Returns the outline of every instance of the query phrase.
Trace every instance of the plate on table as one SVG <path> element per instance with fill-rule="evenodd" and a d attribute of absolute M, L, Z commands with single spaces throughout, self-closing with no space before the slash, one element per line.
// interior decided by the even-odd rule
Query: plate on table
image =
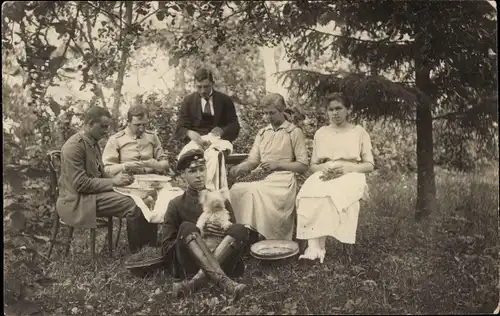
<path fill-rule="evenodd" d="M 299 253 L 299 246 L 296 242 L 289 240 L 262 240 L 252 245 L 250 249 L 251 255 L 257 259 L 262 260 L 275 260 L 288 258 L 293 256 Z"/>
<path fill-rule="evenodd" d="M 131 194 L 139 197 L 142 199 L 148 198 L 147 197 L 155 194 L 156 190 L 154 189 L 141 187 L 136 184 L 132 184 L 132 185 L 124 187 L 115 187 L 114 189 L 119 192 L 123 194 Z"/>
<path fill-rule="evenodd" d="M 170 184 L 171 177 L 162 175 L 152 174 L 140 174 L 138 175 L 134 175 L 135 182 L 131 186 L 131 188 L 135 188 L 138 187 L 143 188 L 160 189 L 166 186 L 169 186 Z"/>

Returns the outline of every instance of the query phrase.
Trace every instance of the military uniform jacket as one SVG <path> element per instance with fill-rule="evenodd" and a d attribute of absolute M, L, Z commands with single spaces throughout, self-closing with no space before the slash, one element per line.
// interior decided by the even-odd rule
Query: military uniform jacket
<path fill-rule="evenodd" d="M 96 194 L 113 190 L 113 180 L 104 178 L 104 168 L 100 149 L 96 141 L 82 133 L 77 133 L 70 137 L 63 146 L 61 150 L 61 173 L 59 179 L 59 193 L 56 205 L 56 210 L 63 221 L 69 225 L 78 227 L 89 228 L 96 228 Z"/>
<path fill-rule="evenodd" d="M 103 156 L 104 170 L 107 177 L 112 177 L 118 174 L 123 170 L 123 166 L 126 162 L 139 161 L 145 161 L 153 158 L 158 161 L 167 160 L 167 156 L 162 147 L 159 137 L 154 133 L 150 131 L 145 131 L 142 136 L 138 138 L 130 132 L 128 128 L 123 129 L 110 137 L 103 151 Z M 153 168 L 145 168 L 147 173 L 153 173 Z"/>
<path fill-rule="evenodd" d="M 199 202 L 198 194 L 192 190 L 188 189 L 181 195 L 176 197 L 169 202 L 162 226 L 161 234 L 162 242 L 162 251 L 163 255 L 168 256 L 168 253 L 173 250 L 176 241 L 178 230 L 181 224 L 186 221 L 195 224 L 203 212 L 202 206 Z M 235 223 L 234 213 L 230 203 L 227 199 L 225 205 L 230 215 L 230 222 Z"/>

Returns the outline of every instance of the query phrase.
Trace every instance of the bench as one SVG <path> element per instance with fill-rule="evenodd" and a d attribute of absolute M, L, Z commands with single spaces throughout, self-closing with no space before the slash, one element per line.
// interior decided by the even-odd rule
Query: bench
<path fill-rule="evenodd" d="M 225 160 L 226 164 L 231 165 L 236 165 L 244 161 L 248 156 L 248 154 L 242 153 L 233 153 L 229 155 L 228 155 Z"/>

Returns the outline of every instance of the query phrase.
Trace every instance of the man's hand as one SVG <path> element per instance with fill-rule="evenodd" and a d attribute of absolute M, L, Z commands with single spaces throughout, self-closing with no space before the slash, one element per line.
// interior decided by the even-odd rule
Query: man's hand
<path fill-rule="evenodd" d="M 119 187 L 127 186 L 133 183 L 134 181 L 134 177 L 131 175 L 123 173 L 121 173 L 113 178 L 113 185 Z"/>
<path fill-rule="evenodd" d="M 274 171 L 278 169 L 279 165 L 279 163 L 275 161 L 269 161 L 261 164 L 261 168 L 265 171 Z"/>
<path fill-rule="evenodd" d="M 144 169 L 144 163 L 141 161 L 135 161 L 131 162 L 128 162 L 124 164 L 124 171 L 125 173 L 138 174 L 143 173 Z"/>
<path fill-rule="evenodd" d="M 214 127 L 211 131 L 210 133 L 217 136 L 221 137 L 223 133 L 223 132 L 222 128 L 218 127 Z"/>
<path fill-rule="evenodd" d="M 147 160 L 146 159 L 143 163 L 143 166 L 149 168 L 156 169 L 158 164 L 158 161 L 156 159 L 152 158 Z"/>
<path fill-rule="evenodd" d="M 168 168 L 168 162 L 164 161 L 159 161 L 153 158 L 150 159 L 145 161 L 144 160 L 144 165 L 146 168 L 150 168 L 157 172 L 166 172 Z"/>
<path fill-rule="evenodd" d="M 211 144 L 212 143 L 206 140 L 203 140 L 199 133 L 195 132 L 196 131 L 189 130 L 187 133 L 187 135 L 190 139 L 196 143 L 204 150 L 206 150 Z"/>
<path fill-rule="evenodd" d="M 211 223 L 207 223 L 204 229 L 205 233 L 219 237 L 223 237 L 225 236 L 225 232 L 223 228 L 220 226 L 216 224 Z"/>
<path fill-rule="evenodd" d="M 202 147 L 203 142 L 204 142 L 199 133 L 195 131 L 190 130 L 187 132 L 187 136 L 193 141 Z"/>
<path fill-rule="evenodd" d="M 187 135 L 192 141 L 199 142 L 201 139 L 201 135 L 195 131 L 191 130 L 190 129 L 187 133 Z"/>

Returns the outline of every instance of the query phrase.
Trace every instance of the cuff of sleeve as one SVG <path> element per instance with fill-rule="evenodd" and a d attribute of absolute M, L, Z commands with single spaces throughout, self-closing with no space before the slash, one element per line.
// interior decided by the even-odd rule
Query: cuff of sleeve
<path fill-rule="evenodd" d="M 113 182 L 113 180 L 111 179 L 106 179 L 106 188 L 110 190 L 108 191 L 112 191 L 114 187 Z"/>

